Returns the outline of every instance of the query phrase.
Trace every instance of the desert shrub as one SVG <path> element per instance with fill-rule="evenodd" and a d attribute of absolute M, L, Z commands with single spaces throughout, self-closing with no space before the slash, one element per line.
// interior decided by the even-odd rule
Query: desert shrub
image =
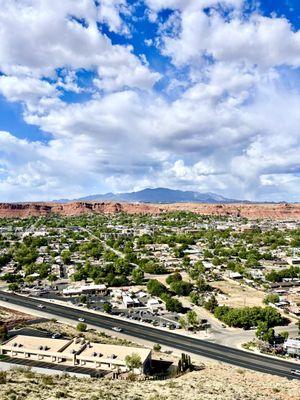
<path fill-rule="evenodd" d="M 62 391 L 59 391 L 55 393 L 55 398 L 63 398 L 67 397 L 67 394 L 66 393 Z"/>
<path fill-rule="evenodd" d="M 5 384 L 7 381 L 7 375 L 6 371 L 0 371 L 0 384 Z"/>
<path fill-rule="evenodd" d="M 53 377 L 49 375 L 46 375 L 42 376 L 41 380 L 44 385 L 52 386 L 54 384 Z"/>

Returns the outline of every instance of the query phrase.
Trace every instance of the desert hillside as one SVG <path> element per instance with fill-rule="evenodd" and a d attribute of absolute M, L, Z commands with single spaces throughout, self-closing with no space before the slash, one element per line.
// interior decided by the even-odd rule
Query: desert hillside
<path fill-rule="evenodd" d="M 0 386 L 0 398 L 4 400 L 15 399 L 38 400 L 61 398 L 79 400 L 112 400 L 116 399 L 123 400 L 211 400 L 299 400 L 299 381 L 290 381 L 286 379 L 261 374 L 231 367 L 211 363 L 204 370 L 187 374 L 179 378 L 162 381 L 132 382 L 126 381 L 114 381 L 102 379 L 75 378 L 64 376 L 48 376 L 36 374 L 32 372 L 18 369 L 7 372 L 6 383 L 2 382 Z"/>
<path fill-rule="evenodd" d="M 205 215 L 245 217 L 251 219 L 270 219 L 283 220 L 300 219 L 300 204 L 215 204 L 193 203 L 160 204 L 140 203 L 98 202 L 88 202 L 78 201 L 80 202 L 64 203 L 0 203 L 0 218 L 23 218 L 31 216 L 42 216 L 56 214 L 64 216 L 71 216 L 89 213 L 106 213 L 104 214 L 126 212 L 131 214 L 142 213 L 157 214 L 170 211 L 191 211 L 196 213 Z"/>

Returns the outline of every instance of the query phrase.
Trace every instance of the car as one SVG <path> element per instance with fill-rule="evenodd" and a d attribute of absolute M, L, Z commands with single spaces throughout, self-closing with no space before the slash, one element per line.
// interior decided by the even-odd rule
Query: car
<path fill-rule="evenodd" d="M 290 373 L 294 375 L 300 376 L 300 370 L 298 369 L 292 369 L 291 368 Z"/>
<path fill-rule="evenodd" d="M 86 320 L 83 318 L 78 318 L 78 321 L 83 322 Z"/>
<path fill-rule="evenodd" d="M 124 330 L 121 328 L 116 326 L 111 329 L 117 332 L 121 332 Z"/>
<path fill-rule="evenodd" d="M 46 307 L 42 304 L 39 304 L 37 307 L 41 309 L 44 309 Z"/>
<path fill-rule="evenodd" d="M 222 328 L 226 328 L 227 326 L 225 324 L 221 324 Z"/>
<path fill-rule="evenodd" d="M 59 333 L 55 333 L 51 336 L 53 339 L 57 339 L 61 337 L 62 335 Z"/>

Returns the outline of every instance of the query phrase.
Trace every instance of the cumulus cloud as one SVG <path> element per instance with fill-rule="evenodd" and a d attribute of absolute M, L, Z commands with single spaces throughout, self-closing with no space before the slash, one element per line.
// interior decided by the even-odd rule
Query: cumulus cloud
<path fill-rule="evenodd" d="M 289 22 L 284 18 L 270 18 L 255 14 L 246 19 L 234 15 L 228 20 L 224 19 L 221 13 L 214 10 L 209 14 L 200 7 L 194 8 L 186 7 L 177 17 L 176 23 L 179 27 L 177 34 L 168 35 L 168 31 L 162 38 L 162 52 L 172 58 L 173 63 L 180 65 L 193 62 L 198 62 L 203 56 L 212 56 L 216 61 L 231 62 L 238 62 L 250 65 L 256 65 L 262 68 L 268 68 L 280 65 L 300 66 L 300 32 L 294 32 Z M 175 18 L 172 14 L 171 20 Z"/>

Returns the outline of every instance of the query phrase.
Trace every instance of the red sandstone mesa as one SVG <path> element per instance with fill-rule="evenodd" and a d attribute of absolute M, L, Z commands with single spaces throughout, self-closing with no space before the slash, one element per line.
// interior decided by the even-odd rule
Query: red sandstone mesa
<path fill-rule="evenodd" d="M 157 214 L 170 211 L 189 211 L 204 215 L 229 216 L 245 217 L 251 219 L 300 220 L 300 204 L 214 204 L 192 203 L 158 204 L 106 202 L 89 202 L 77 201 L 79 202 L 63 203 L 0 203 L 0 218 L 25 218 L 31 216 L 43 216 L 55 214 L 66 216 L 80 215 L 89 213 L 94 214 L 102 213 L 109 214 L 124 212 L 132 214 Z"/>

